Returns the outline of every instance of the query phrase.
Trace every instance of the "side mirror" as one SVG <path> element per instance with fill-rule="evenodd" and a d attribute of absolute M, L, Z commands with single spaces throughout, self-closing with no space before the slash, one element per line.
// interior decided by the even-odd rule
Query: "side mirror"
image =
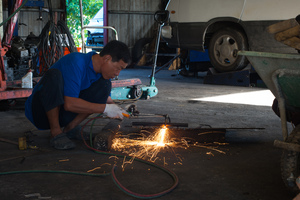
<path fill-rule="evenodd" d="M 161 10 L 163 11 L 159 11 L 155 12 L 154 18 L 156 22 L 159 22 L 157 23 L 162 24 L 168 21 L 169 17 L 169 11 L 167 10 Z"/>

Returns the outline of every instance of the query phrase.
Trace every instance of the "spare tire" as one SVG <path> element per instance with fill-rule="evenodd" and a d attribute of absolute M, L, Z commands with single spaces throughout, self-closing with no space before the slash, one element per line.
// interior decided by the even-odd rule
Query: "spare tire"
<path fill-rule="evenodd" d="M 138 40 L 134 45 L 132 51 L 132 60 L 134 63 L 138 62 L 143 55 L 147 50 L 149 45 L 152 40 L 152 38 L 142 38 Z"/>

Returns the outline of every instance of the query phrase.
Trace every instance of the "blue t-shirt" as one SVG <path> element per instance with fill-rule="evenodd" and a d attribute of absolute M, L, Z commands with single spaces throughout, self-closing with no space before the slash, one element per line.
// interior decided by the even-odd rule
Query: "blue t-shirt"
<path fill-rule="evenodd" d="M 92 56 L 97 53 L 92 52 L 85 54 L 77 52 L 74 52 L 63 57 L 50 68 L 55 68 L 61 70 L 64 81 L 64 96 L 75 97 L 79 97 L 80 91 L 89 88 L 93 82 L 97 81 L 102 75 L 95 72 L 92 63 Z M 38 88 L 39 82 L 34 88 L 31 95 L 28 98 L 25 104 L 25 114 L 28 119 L 34 124 L 32 112 L 32 102 L 33 94 L 37 91 L 39 87 Z"/>

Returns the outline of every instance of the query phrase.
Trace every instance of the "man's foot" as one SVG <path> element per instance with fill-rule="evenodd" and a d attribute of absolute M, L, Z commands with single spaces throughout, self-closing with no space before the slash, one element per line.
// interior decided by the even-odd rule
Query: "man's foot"
<path fill-rule="evenodd" d="M 50 145 L 56 149 L 60 150 L 64 150 L 71 149 L 75 148 L 76 145 L 67 137 L 65 133 L 62 133 L 54 137 L 50 140 Z"/>
<path fill-rule="evenodd" d="M 82 136 L 83 134 L 83 139 L 85 140 L 89 140 L 90 138 L 90 134 L 86 132 L 83 131 L 82 135 L 81 136 L 81 131 L 82 127 L 79 125 L 70 130 L 66 132 L 65 131 L 66 136 L 70 139 L 75 139 L 82 140 Z"/>

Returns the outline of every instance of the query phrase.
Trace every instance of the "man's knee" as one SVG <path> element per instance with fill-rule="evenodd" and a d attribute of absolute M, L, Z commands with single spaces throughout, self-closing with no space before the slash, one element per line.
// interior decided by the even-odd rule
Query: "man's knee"
<path fill-rule="evenodd" d="M 61 105 L 64 103 L 63 92 L 64 94 L 64 89 L 63 78 L 61 72 L 57 69 L 49 69 L 43 77 L 39 84 L 40 89 L 38 93 L 38 101 L 40 101 L 46 112 L 47 111 L 53 109 L 53 108 Z"/>

